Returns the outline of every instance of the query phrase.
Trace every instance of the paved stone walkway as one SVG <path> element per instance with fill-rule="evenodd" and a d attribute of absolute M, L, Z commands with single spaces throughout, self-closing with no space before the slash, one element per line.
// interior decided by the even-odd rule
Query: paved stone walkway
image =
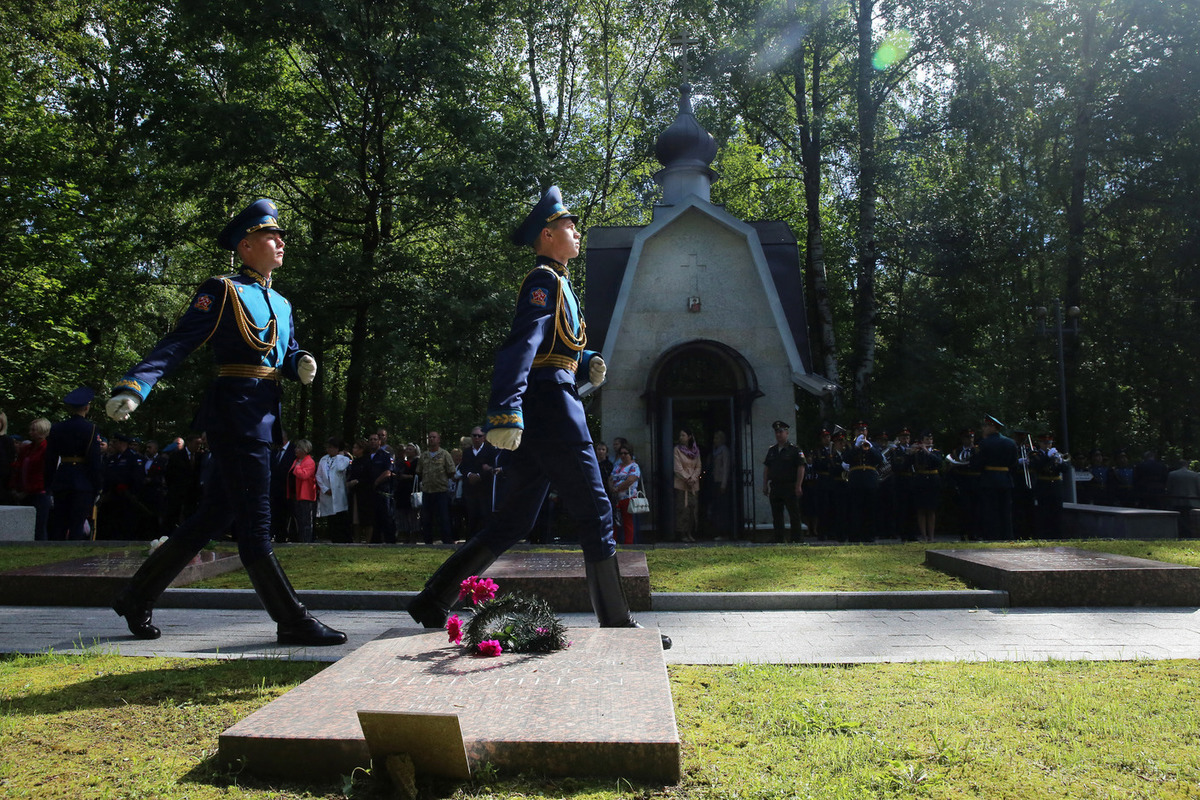
<path fill-rule="evenodd" d="M 810 663 L 838 664 L 923 661 L 1200 659 L 1200 608 L 1074 608 L 1056 609 L 942 608 L 936 609 L 756 610 L 678 610 L 642 612 L 636 616 L 645 627 L 658 627 L 673 638 L 674 648 L 666 653 L 667 664 Z M 132 639 L 120 618 L 106 608 L 0 606 L 0 652 L 36 653 L 49 651 L 71 653 L 96 648 L 137 656 L 155 655 L 212 658 L 285 658 L 334 661 L 388 629 L 417 627 L 403 611 L 316 611 L 321 620 L 349 634 L 348 644 L 333 648 L 281 647 L 274 642 L 274 623 L 260 610 L 186 608 L 156 609 L 155 620 L 164 636 L 154 642 Z M 597 624 L 591 614 L 564 614 L 567 627 L 589 627 Z"/>

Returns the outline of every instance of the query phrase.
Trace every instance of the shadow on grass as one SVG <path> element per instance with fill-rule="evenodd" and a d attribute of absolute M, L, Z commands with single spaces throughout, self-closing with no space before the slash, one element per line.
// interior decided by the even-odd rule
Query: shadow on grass
<path fill-rule="evenodd" d="M 303 682 L 328 665 L 310 662 L 236 661 L 216 661 L 187 667 L 174 666 L 126 673 L 101 674 L 89 679 L 40 691 L 33 691 L 6 699 L 4 705 L 6 714 L 21 715 L 57 714 L 78 710 L 112 708 L 130 705 L 213 705 L 254 701 L 263 697 L 266 690 Z"/>
<path fill-rule="evenodd" d="M 498 796 L 567 798 L 602 796 L 615 790 L 623 796 L 649 797 L 663 789 L 661 785 L 635 783 L 622 779 L 595 779 L 565 778 L 525 774 L 513 776 L 498 773 L 488 765 L 473 765 L 475 774 L 472 780 L 464 782 L 418 774 L 415 781 L 419 800 L 439 800 L 453 796 L 491 798 Z M 236 787 L 249 791 L 260 791 L 321 797 L 344 797 L 356 800 L 394 799 L 399 796 L 389 780 L 372 769 L 357 769 L 353 775 L 343 775 L 337 781 L 315 782 L 259 779 L 247 773 L 245 765 L 224 763 L 213 751 L 180 778 L 180 783 L 211 787 L 220 790 Z"/>

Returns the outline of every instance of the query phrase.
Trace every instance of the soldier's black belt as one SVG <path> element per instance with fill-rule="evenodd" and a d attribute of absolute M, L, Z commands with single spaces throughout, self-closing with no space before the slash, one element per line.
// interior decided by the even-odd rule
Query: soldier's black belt
<path fill-rule="evenodd" d="M 64 464 L 81 464 L 85 462 L 85 459 L 82 457 L 75 456 L 71 457 L 61 457 L 60 462 Z"/>

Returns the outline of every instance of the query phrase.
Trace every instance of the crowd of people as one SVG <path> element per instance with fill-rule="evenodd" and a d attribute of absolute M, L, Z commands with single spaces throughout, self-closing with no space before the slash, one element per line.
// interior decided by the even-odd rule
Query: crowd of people
<path fill-rule="evenodd" d="M 938 532 L 938 517 L 949 517 L 951 535 L 966 540 L 998 540 L 1018 538 L 1056 539 L 1064 536 L 1062 508 L 1065 499 L 1088 504 L 1180 511 L 1180 535 L 1191 535 L 1190 510 L 1200 507 L 1200 475 L 1185 458 L 1175 457 L 1169 466 L 1152 450 L 1145 451 L 1135 464 L 1124 449 L 1109 456 L 1097 448 L 1082 457 L 1059 452 L 1052 434 L 1014 431 L 1011 438 L 1002 433 L 1004 426 L 993 417 L 985 417 L 978 439 L 974 429 L 962 429 L 956 446 L 946 451 L 937 448 L 930 430 L 914 437 L 908 428 L 901 428 L 893 439 L 886 430 L 874 436 L 862 421 L 849 431 L 836 426 L 820 430 L 817 445 L 807 454 L 787 441 L 787 424 L 776 421 L 777 444 L 767 455 L 763 491 L 770 494 L 777 539 L 787 541 L 782 512 L 788 510 L 791 534 L 847 542 L 893 539 L 932 541 Z M 795 465 L 788 470 L 788 447 Z"/>
<path fill-rule="evenodd" d="M 414 441 L 392 446 L 385 428 L 348 444 L 338 436 L 327 439 L 321 454 L 308 439 L 289 441 L 274 454 L 271 472 L 272 540 L 278 542 L 453 544 L 482 529 L 504 493 L 504 460 L 511 454 L 486 442 L 482 427 L 477 427 L 446 450 L 437 431 L 427 433 L 424 449 Z M 811 450 L 789 443 L 789 426 L 779 420 L 774 426 L 776 441 L 764 461 L 763 491 L 771 505 L 776 541 L 826 540 L 858 542 L 886 539 L 932 541 L 939 529 L 965 539 L 1005 538 L 981 512 L 980 481 L 986 482 L 974 429 L 962 430 L 956 447 L 940 450 L 928 430 L 915 437 L 908 428 L 872 435 L 862 422 L 853 429 L 823 428 Z M 1200 475 L 1181 457 L 1164 463 L 1154 451 L 1144 451 L 1135 462 L 1123 448 L 1110 455 L 1098 450 L 1071 459 L 1055 450 L 1052 436 L 1014 433 L 1017 461 L 1009 470 L 1012 535 L 1018 538 L 1060 538 L 1064 475 L 1071 474 L 1079 503 L 1185 511 L 1200 507 Z M 211 476 L 212 462 L 203 433 L 193 433 L 161 443 L 120 434 L 97 437 L 101 475 L 78 539 L 149 540 L 166 535 L 195 511 Z M 703 450 L 689 429 L 681 429 L 672 453 L 674 530 L 655 541 L 733 540 L 744 534 L 732 527 L 732 458 L 722 431 Z M 26 504 L 36 509 L 36 539 L 69 539 L 66 521 L 54 525 L 54 471 L 45 464 L 52 424 L 43 416 L 30 421 L 24 436 L 9 434 L 7 417 L 0 410 L 0 504 Z M 645 544 L 638 516 L 630 510 L 631 500 L 646 492 L 645 476 L 628 441 L 618 436 L 610 447 L 601 441 L 593 445 L 614 511 L 614 538 L 619 545 Z M 557 495 L 549 493 L 530 538 L 535 544 L 570 539 L 570 521 L 555 518 Z M 1192 535 L 1187 514 L 1181 515 L 1181 534 Z"/>

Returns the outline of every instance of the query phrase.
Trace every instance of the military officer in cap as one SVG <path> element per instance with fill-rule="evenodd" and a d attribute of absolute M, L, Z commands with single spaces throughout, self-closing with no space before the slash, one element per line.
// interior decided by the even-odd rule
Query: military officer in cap
<path fill-rule="evenodd" d="M 806 468 L 805 453 L 789 441 L 790 426 L 782 420 L 776 420 L 772 424 L 776 442 L 768 451 L 763 463 L 763 493 L 769 497 L 776 540 L 782 542 L 801 541 L 802 535 L 798 500 L 803 494 L 803 485 Z M 783 513 L 786 508 L 790 525 L 790 535 L 784 532 Z"/>
<path fill-rule="evenodd" d="M 513 454 L 505 466 L 505 499 L 485 526 L 439 567 L 407 609 L 412 618 L 427 628 L 443 628 L 464 579 L 482 574 L 497 557 L 530 534 L 551 484 L 557 492 L 559 505 L 576 521 L 592 604 L 601 627 L 639 627 L 631 616 L 621 585 L 612 530 L 612 511 L 575 383 L 582 375 L 597 387 L 605 380 L 606 366 L 598 353 L 585 349 L 587 340 L 583 318 L 566 265 L 579 254 L 581 234 L 577 227 L 578 217 L 565 208 L 558 187 L 551 186 L 511 237 L 514 244 L 534 248 L 536 263 L 521 285 L 511 330 L 496 356 L 485 433 L 488 443 Z M 663 648 L 670 647 L 670 638 L 663 637 Z"/>
<path fill-rule="evenodd" d="M 142 539 L 141 524 L 144 508 L 138 495 L 144 482 L 145 473 L 143 460 L 134 448 L 134 438 L 122 433 L 117 433 L 112 438 L 112 454 L 106 461 L 104 468 L 104 493 L 101 505 L 101 518 L 96 538 L 122 540 Z"/>
<path fill-rule="evenodd" d="M 1050 539 L 1062 538 L 1063 474 L 1066 470 L 1063 455 L 1055 448 L 1053 435 L 1047 432 L 1039 435 L 1035 448 L 1029 456 L 1029 467 L 1035 482 L 1033 488 L 1036 505 L 1034 517 L 1034 531 L 1037 538 Z"/>
<path fill-rule="evenodd" d="M 54 507 L 49 520 L 48 538 L 52 540 L 81 540 L 89 538 L 85 522 L 90 518 L 103 482 L 102 455 L 97 426 L 86 418 L 95 393 L 90 387 L 79 387 L 65 396 L 62 400 L 71 412 L 68 418 L 53 425 L 47 437 L 47 449 L 45 461 L 45 486 L 53 495 Z"/>
<path fill-rule="evenodd" d="M 994 416 L 986 415 L 981 425 L 982 437 L 971 461 L 971 469 L 980 473 L 977 486 L 977 497 L 984 538 L 990 540 L 1009 540 L 1013 539 L 1012 504 L 1013 483 L 1011 473 L 1017 467 L 1018 459 L 1017 447 L 1014 441 L 1000 433 L 1003 426 Z"/>
<path fill-rule="evenodd" d="M 146 400 L 155 384 L 201 345 L 209 343 L 219 372 L 204 398 L 192 427 L 206 432 L 214 467 L 198 508 L 142 566 L 112 605 L 137 638 L 155 639 L 161 634 L 150 616 L 155 600 L 210 539 L 232 527 L 243 563 L 255 589 L 277 627 L 277 640 L 283 644 L 318 646 L 343 644 L 345 635 L 324 625 L 306 612 L 278 562 L 271 546 L 269 487 L 272 448 L 281 444 L 281 379 L 311 383 L 318 367 L 314 358 L 296 345 L 291 304 L 272 288 L 272 273 L 283 264 L 284 240 L 275 203 L 262 198 L 243 210 L 224 228 L 217 241 L 221 248 L 236 252 L 243 264 L 236 273 L 210 278 L 200 286 L 173 332 L 163 338 L 143 361 L 133 367 L 116 386 L 105 410 L 112 419 L 122 422 Z"/>

